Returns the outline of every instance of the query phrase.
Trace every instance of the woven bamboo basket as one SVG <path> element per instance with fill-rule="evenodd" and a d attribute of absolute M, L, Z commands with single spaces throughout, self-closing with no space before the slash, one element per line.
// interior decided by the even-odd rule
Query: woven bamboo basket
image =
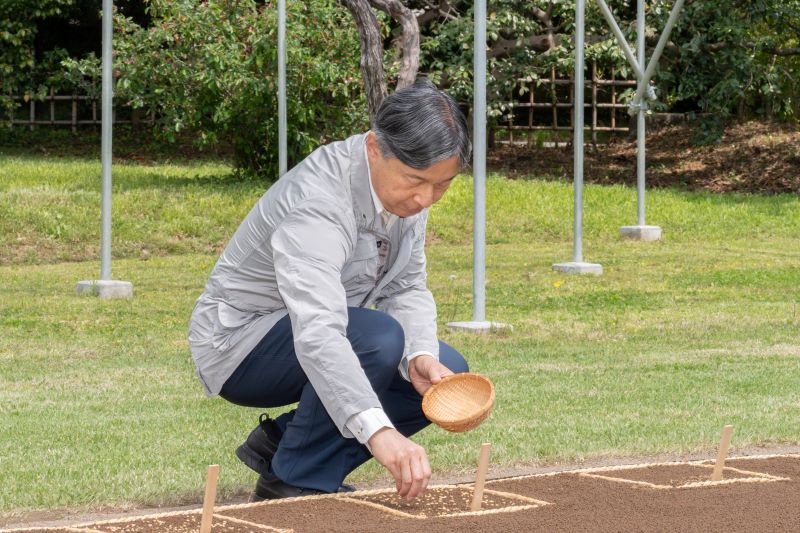
<path fill-rule="evenodd" d="M 491 412 L 495 397 L 495 391 L 492 382 L 484 376 L 472 373 L 461 373 L 447 376 L 439 383 L 430 387 L 423 397 L 422 408 L 425 415 L 429 420 L 442 428 L 452 432 L 464 432 L 475 428 L 487 418 Z"/>

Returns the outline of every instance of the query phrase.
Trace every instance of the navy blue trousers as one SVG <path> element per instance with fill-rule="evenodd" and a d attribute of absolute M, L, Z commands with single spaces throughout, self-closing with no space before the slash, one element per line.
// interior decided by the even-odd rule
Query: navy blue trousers
<path fill-rule="evenodd" d="M 223 387 L 220 395 L 228 401 L 243 406 L 264 408 L 279 407 L 299 402 L 296 409 L 280 415 L 276 420 L 283 433 L 277 452 L 272 460 L 271 471 L 281 480 L 295 486 L 330 492 L 335 492 L 349 473 L 371 457 L 370 452 L 354 438 L 344 438 L 328 414 L 296 358 L 290 319 L 288 315 L 277 323 L 243 361 Z M 386 413 L 399 432 L 406 436 L 416 433 L 429 424 L 421 409 L 421 397 L 409 382 L 399 374 L 398 366 L 404 353 L 404 333 L 399 323 L 387 314 L 370 309 L 350 307 L 347 337 Z M 469 369 L 461 353 L 439 340 L 441 363 L 455 373 L 465 372 Z"/>

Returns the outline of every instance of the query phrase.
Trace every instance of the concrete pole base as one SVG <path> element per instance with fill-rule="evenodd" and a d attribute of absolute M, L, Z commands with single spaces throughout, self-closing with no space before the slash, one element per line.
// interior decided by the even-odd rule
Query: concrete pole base
<path fill-rule="evenodd" d="M 464 322 L 452 322 L 446 323 L 446 328 L 456 331 L 460 331 L 483 334 L 494 330 L 503 329 L 514 330 L 512 325 L 487 321 L 466 321 Z"/>
<path fill-rule="evenodd" d="M 655 241 L 660 240 L 662 232 L 661 227 L 657 226 L 641 225 L 639 226 L 624 226 L 620 228 L 620 234 L 622 237 L 640 241 Z"/>
<path fill-rule="evenodd" d="M 603 270 L 602 265 L 594 263 L 578 262 L 567 262 L 563 263 L 552 264 L 553 270 L 559 271 L 567 274 L 586 275 L 594 275 L 599 276 L 603 274 Z"/>
<path fill-rule="evenodd" d="M 86 280 L 78 282 L 76 289 L 77 295 L 86 295 L 97 296 L 103 299 L 109 299 L 132 298 L 133 294 L 133 287 L 132 283 L 127 281 L 105 280 Z"/>

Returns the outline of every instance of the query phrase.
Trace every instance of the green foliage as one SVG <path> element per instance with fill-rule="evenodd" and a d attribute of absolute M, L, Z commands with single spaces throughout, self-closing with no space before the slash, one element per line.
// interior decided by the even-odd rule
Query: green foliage
<path fill-rule="evenodd" d="M 115 69 L 119 77 L 116 93 L 118 99 L 155 112 L 160 132 L 167 141 L 186 130 L 197 131 L 200 144 L 214 144 L 222 141 L 233 146 L 238 169 L 273 179 L 277 177 L 277 91 L 277 11 L 273 4 L 260 5 L 252 0 L 211 0 L 207 2 L 152 0 L 148 9 L 153 21 L 152 27 L 143 27 L 118 12 L 115 16 Z M 296 162 L 322 143 L 347 136 L 367 126 L 366 107 L 360 86 L 358 37 L 349 14 L 331 0 L 313 4 L 290 2 L 287 9 L 287 100 L 289 160 Z M 99 76 L 99 64 L 94 57 L 86 60 L 65 62 L 72 80 L 89 79 Z"/>
<path fill-rule="evenodd" d="M 43 61 L 35 61 L 33 46 L 37 31 L 37 23 L 45 18 L 57 15 L 68 8 L 75 0 L 4 0 L 0 5 L 0 111 L 5 117 L 15 104 L 8 95 L 25 94 L 29 97 L 42 96 L 47 91 L 49 74 L 57 70 L 58 63 L 63 57 L 63 52 L 56 51 L 46 55 Z"/>
<path fill-rule="evenodd" d="M 160 120 L 158 129 L 166 140 L 185 130 L 197 130 L 202 144 L 224 141 L 234 146 L 239 168 L 274 177 L 277 157 L 276 3 L 259 0 L 131 0 L 125 3 L 132 18 L 117 12 L 115 42 L 118 101 L 155 111 Z M 797 117 L 800 62 L 800 0 L 721 0 L 717 2 L 686 2 L 654 79 L 659 97 L 652 109 L 703 113 L 698 139 L 713 143 L 734 113 L 791 119 Z M 361 83 L 358 35 L 351 15 L 334 0 L 309 3 L 287 2 L 288 110 L 290 160 L 297 161 L 322 142 L 347 135 L 368 126 Z M 545 84 L 553 67 L 562 78 L 573 71 L 574 0 L 496 0 L 489 7 L 487 26 L 489 51 L 487 87 L 490 120 L 500 121 L 511 109 L 506 102 L 525 97 L 528 87 L 520 88 L 520 80 Z M 93 54 L 69 58 L 63 49 L 38 50 L 34 59 L 33 43 L 43 20 L 72 17 L 90 8 L 91 0 L 7 0 L 0 5 L 0 113 L 13 107 L 9 93 L 42 99 L 50 87 L 99 97 L 100 60 Z M 465 105 L 472 101 L 473 2 L 465 0 L 450 0 L 450 13 L 422 25 L 420 69 Z M 598 61 L 599 77 L 607 76 L 613 67 L 620 76 L 633 76 L 596 3 L 588 2 L 586 16 L 586 59 Z M 384 61 L 391 90 L 400 64 L 393 40 L 401 29 L 387 14 L 377 13 L 386 47 Z M 654 47 L 674 0 L 655 0 L 646 4 L 648 51 Z M 608 0 L 629 43 L 635 43 L 636 11 L 627 0 Z M 545 52 L 548 27 L 542 20 L 549 19 L 554 46 Z M 415 0 L 406 3 L 414 9 L 428 9 L 432 3 Z M 141 13 L 142 2 L 149 10 L 147 17 Z"/>
<path fill-rule="evenodd" d="M 661 110 L 698 111 L 708 116 L 700 128 L 700 137 L 709 141 L 715 137 L 740 104 L 754 114 L 790 118 L 795 116 L 800 85 L 795 73 L 800 71 L 800 54 L 776 55 L 775 50 L 796 48 L 800 43 L 800 2 L 775 0 L 738 1 L 723 0 L 719 2 L 687 2 L 684 7 L 661 61 L 655 79 L 659 100 L 654 107 Z M 487 89 L 490 116 L 500 117 L 510 111 L 505 103 L 523 95 L 518 81 L 547 81 L 554 66 L 560 76 L 570 76 L 574 68 L 574 0 L 544 1 L 498 0 L 489 6 L 487 29 L 489 51 Z M 421 58 L 422 69 L 429 72 L 433 78 L 444 82 L 461 101 L 468 102 L 472 100 L 473 24 L 472 2 L 454 0 L 451 4 L 460 17 L 441 19 L 425 27 Z M 620 76 L 634 76 L 596 3 L 588 2 L 586 10 L 586 60 L 597 60 L 600 76 L 608 75 L 612 66 Z M 646 4 L 646 38 L 649 58 L 674 4 L 673 0 L 658 0 Z M 626 0 L 608 2 L 632 49 L 636 49 L 636 11 Z M 546 36 L 546 27 L 534 13 L 537 8 L 543 12 L 551 9 L 550 16 L 556 45 L 544 53 L 519 45 L 532 36 Z M 512 50 L 508 54 L 493 54 L 501 43 Z"/>
<path fill-rule="evenodd" d="M 506 103 L 526 94 L 529 88 L 521 86 L 520 82 L 549 84 L 551 69 L 555 68 L 559 77 L 570 76 L 574 68 L 574 48 L 572 37 L 574 30 L 574 0 L 541 1 L 500 0 L 491 3 L 487 16 L 487 38 L 489 49 L 487 60 L 487 95 L 489 106 L 489 116 L 498 119 L 511 111 Z M 421 64 L 435 79 L 446 82 L 448 90 L 462 101 L 471 101 L 473 92 L 472 74 L 474 28 L 472 2 L 450 2 L 463 15 L 453 20 L 439 20 L 425 29 L 426 37 L 422 44 Z M 596 61 L 602 73 L 608 74 L 613 66 L 621 76 L 630 75 L 630 70 L 621 51 L 612 39 L 598 39 L 590 36 L 611 35 L 595 4 L 590 2 L 587 6 L 586 28 L 587 40 L 586 59 Z M 548 31 L 533 11 L 537 8 L 546 12 L 550 6 L 554 46 L 544 53 L 522 43 L 535 35 L 542 39 L 546 37 Z M 499 54 L 501 43 L 508 51 Z"/>
<path fill-rule="evenodd" d="M 796 47 L 800 44 L 800 1 L 766 0 L 743 2 L 736 0 L 723 0 L 716 2 L 690 2 L 685 5 L 683 14 L 671 38 L 677 46 L 677 53 L 666 56 L 658 76 L 660 85 L 667 98 L 674 102 L 696 102 L 698 110 L 708 114 L 699 131 L 699 141 L 712 142 L 718 138 L 727 119 L 741 107 L 763 116 L 774 116 L 784 119 L 793 118 L 800 85 L 795 73 L 800 69 L 800 55 L 777 55 L 774 50 Z M 667 10 L 663 8 L 660 12 L 662 21 L 666 18 Z"/>

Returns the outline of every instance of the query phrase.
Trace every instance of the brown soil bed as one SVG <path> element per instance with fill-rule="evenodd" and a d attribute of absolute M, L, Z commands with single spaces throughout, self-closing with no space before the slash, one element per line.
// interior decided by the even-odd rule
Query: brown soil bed
<path fill-rule="evenodd" d="M 707 145 L 698 145 L 692 141 L 696 136 L 698 124 L 690 123 L 658 127 L 648 126 L 646 142 L 646 178 L 648 187 L 672 187 L 719 192 L 779 193 L 800 192 L 800 125 L 764 122 L 746 122 L 728 126 L 720 141 Z M 487 158 L 487 166 L 492 170 L 504 173 L 512 178 L 543 177 L 547 179 L 572 181 L 573 153 L 571 146 L 553 148 L 501 145 L 492 150 Z M 588 144 L 584 154 L 584 179 L 591 183 L 636 185 L 636 138 L 616 137 L 606 144 L 598 144 L 595 151 Z"/>
<path fill-rule="evenodd" d="M 473 497 L 473 490 L 468 487 L 433 487 L 417 498 L 409 502 L 402 498 L 395 492 L 384 492 L 356 497 L 352 499 L 369 502 L 413 516 L 426 517 L 431 517 L 469 512 Z M 494 510 L 510 508 L 526 505 L 536 505 L 536 501 L 526 501 L 491 492 L 484 492 L 481 508 L 483 510 Z"/>
<path fill-rule="evenodd" d="M 291 528 L 297 533 L 305 532 L 348 533 L 360 531 L 379 531 L 385 533 L 396 531 L 399 523 L 404 523 L 412 526 L 404 531 L 417 531 L 420 523 L 418 519 L 400 519 L 387 512 L 337 498 L 315 498 L 311 497 L 296 501 L 252 506 L 220 511 L 219 514 L 258 523 L 266 523 L 279 528 Z"/>
<path fill-rule="evenodd" d="M 23 533 L 155 533 L 196 533 L 200 528 L 202 515 L 198 512 L 190 514 L 177 514 L 108 523 L 97 523 L 89 525 L 83 525 L 72 528 L 48 528 L 26 529 Z M 214 515 L 212 522 L 212 533 L 253 533 L 284 532 L 285 530 L 259 524 L 248 524 L 235 521 L 219 515 Z"/>
<path fill-rule="evenodd" d="M 591 472 L 592 475 L 630 481 L 644 482 L 659 486 L 680 487 L 685 485 L 709 481 L 714 468 L 709 466 L 681 464 L 663 465 L 653 465 L 637 468 L 608 470 Z M 723 471 L 723 479 L 727 480 L 757 477 L 752 474 L 746 474 L 726 467 Z"/>
<path fill-rule="evenodd" d="M 796 531 L 800 520 L 800 455 L 729 460 L 726 466 L 787 479 L 755 482 L 738 481 L 672 490 L 651 490 L 640 485 L 582 475 L 586 473 L 621 476 L 661 483 L 688 481 L 698 474 L 697 465 L 659 465 L 623 470 L 573 471 L 488 481 L 484 511 L 451 516 L 415 517 L 401 516 L 416 504 L 419 511 L 435 506 L 452 514 L 461 512 L 470 487 L 449 488 L 437 497 L 436 490 L 415 504 L 402 503 L 388 491 L 377 499 L 375 491 L 224 507 L 216 508 L 214 532 L 264 531 L 263 526 L 305 532 L 344 532 L 417 533 L 421 530 L 442 532 L 547 531 Z M 163 515 L 118 523 L 116 530 L 111 522 L 82 525 L 87 530 L 118 533 L 198 531 L 199 514 L 182 514 L 169 520 Z M 526 507 L 516 497 L 494 500 L 492 490 L 546 502 L 542 505 Z M 68 528 L 35 531 L 73 531 Z M 259 524 L 249 526 L 243 521 Z"/>
<path fill-rule="evenodd" d="M 64 527 L 44 527 L 40 528 L 35 528 L 25 529 L 23 533 L 73 533 L 80 532 L 87 533 L 87 531 L 83 529 Z"/>
<path fill-rule="evenodd" d="M 116 523 L 97 524 L 86 527 L 92 530 L 104 533 L 148 533 L 152 532 L 169 533 L 195 533 L 200 530 L 201 520 L 201 514 L 170 515 Z M 256 525 L 244 524 L 228 520 L 218 515 L 213 517 L 213 533 L 239 533 L 279 531 L 272 527 L 260 527 Z"/>

